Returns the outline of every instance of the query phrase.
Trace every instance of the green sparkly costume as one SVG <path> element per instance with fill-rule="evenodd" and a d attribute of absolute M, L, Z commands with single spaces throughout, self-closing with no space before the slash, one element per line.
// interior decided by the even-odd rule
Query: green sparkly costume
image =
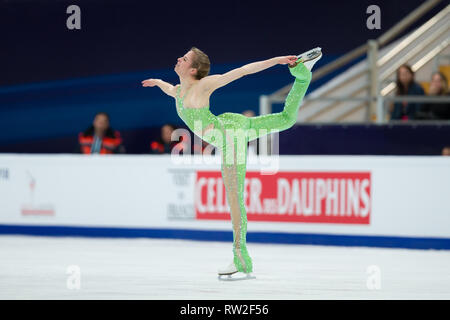
<path fill-rule="evenodd" d="M 291 127 L 296 123 L 298 110 L 311 80 L 311 72 L 301 63 L 294 67 L 289 69 L 291 73 L 296 79 L 286 99 L 283 111 L 277 113 L 253 117 L 247 117 L 241 114 L 233 113 L 224 113 L 216 116 L 209 111 L 209 106 L 201 108 L 183 108 L 183 98 L 179 98 L 180 86 L 177 90 L 177 113 L 190 129 L 199 137 L 221 150 L 222 158 L 221 171 L 231 215 L 233 231 L 233 245 L 234 263 L 238 271 L 248 273 L 253 271 L 252 261 L 248 253 L 246 245 L 247 217 L 243 199 L 246 170 L 247 148 L 248 142 L 270 133 L 282 131 Z"/>

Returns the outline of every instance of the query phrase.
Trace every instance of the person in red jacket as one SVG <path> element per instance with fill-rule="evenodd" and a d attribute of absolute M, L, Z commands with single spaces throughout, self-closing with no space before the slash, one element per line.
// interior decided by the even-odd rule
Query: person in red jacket
<path fill-rule="evenodd" d="M 84 154 L 110 154 L 125 153 L 125 150 L 122 144 L 122 140 L 119 131 L 113 130 L 110 126 L 110 118 L 108 114 L 104 112 L 98 112 L 95 117 L 92 125 L 88 129 L 81 133 L 79 133 L 79 139 L 80 152 Z"/>

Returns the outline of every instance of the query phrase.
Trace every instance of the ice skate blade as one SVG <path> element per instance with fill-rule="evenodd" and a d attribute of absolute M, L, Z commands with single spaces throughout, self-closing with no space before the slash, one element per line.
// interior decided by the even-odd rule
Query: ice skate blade
<path fill-rule="evenodd" d="M 236 281 L 249 280 L 256 279 L 256 277 L 250 274 L 243 273 L 239 272 L 231 274 L 219 274 L 218 276 L 218 280 L 223 281 Z"/>
<path fill-rule="evenodd" d="M 295 68 L 300 62 L 306 65 L 305 63 L 314 61 L 313 65 L 319 60 L 320 60 L 322 56 L 322 52 L 320 46 L 316 48 L 312 49 L 297 56 L 297 60 L 294 64 L 290 65 L 289 64 L 289 68 Z M 311 71 L 312 66 L 308 69 Z"/>

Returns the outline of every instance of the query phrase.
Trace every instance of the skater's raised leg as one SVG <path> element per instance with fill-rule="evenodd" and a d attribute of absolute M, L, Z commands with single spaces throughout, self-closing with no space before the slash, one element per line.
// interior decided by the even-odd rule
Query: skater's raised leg
<path fill-rule="evenodd" d="M 311 80 L 311 69 L 316 62 L 321 58 L 322 54 L 319 47 L 299 55 L 299 59 L 294 66 L 289 68 L 290 72 L 295 78 L 294 83 L 286 99 L 283 111 L 276 113 L 249 118 L 250 122 L 249 141 L 253 140 L 270 133 L 282 131 L 292 127 L 297 122 L 297 115 L 301 104 Z"/>

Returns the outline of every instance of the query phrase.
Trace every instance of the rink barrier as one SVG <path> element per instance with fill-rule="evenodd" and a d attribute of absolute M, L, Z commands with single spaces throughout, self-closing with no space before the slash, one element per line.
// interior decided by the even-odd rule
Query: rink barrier
<path fill-rule="evenodd" d="M 165 229 L 112 228 L 108 228 L 61 226 L 41 226 L 9 225 L 0 225 L 0 235 L 7 235 L 50 236 L 59 237 L 85 237 L 108 238 L 138 238 L 171 239 L 205 241 L 211 241 L 232 242 L 233 236 L 231 231 L 209 230 Z M 450 239 L 446 238 L 436 238 L 377 236 L 341 235 L 321 234 L 295 233 L 259 232 L 248 232 L 247 237 L 247 242 L 254 243 L 293 244 L 339 246 L 377 247 L 392 248 L 423 249 L 450 249 Z"/>

